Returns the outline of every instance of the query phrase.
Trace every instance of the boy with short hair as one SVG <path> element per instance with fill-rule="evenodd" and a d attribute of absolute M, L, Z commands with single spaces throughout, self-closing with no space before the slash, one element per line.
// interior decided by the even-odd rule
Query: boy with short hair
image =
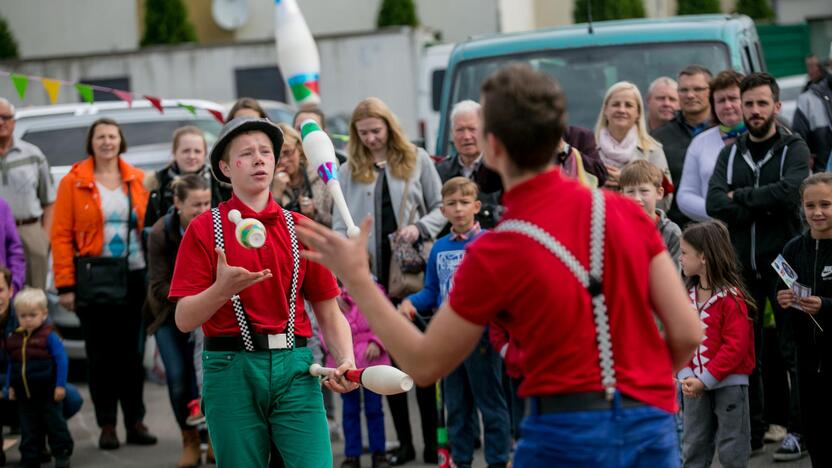
<path fill-rule="evenodd" d="M 447 376 L 444 383 L 445 401 L 448 411 L 448 427 L 452 458 L 457 467 L 470 467 L 473 459 L 475 429 L 472 425 L 477 408 L 482 413 L 485 442 L 485 457 L 489 466 L 504 467 L 508 461 L 510 445 L 510 430 L 508 410 L 502 390 L 501 356 L 491 347 L 487 329 L 482 335 L 476 350 L 469 355 L 461 365 Z M 417 311 L 429 311 L 438 307 L 446 300 L 453 284 L 453 276 L 462 261 L 467 245 L 477 239 L 483 232 L 475 218 L 481 207 L 476 183 L 465 177 L 453 177 L 443 185 L 441 212 L 451 224 L 450 233 L 436 241 L 430 253 L 426 270 L 423 290 L 409 296 L 400 304 L 399 309 L 405 316 L 412 319 Z"/>
<path fill-rule="evenodd" d="M 66 396 L 68 359 L 61 340 L 46 321 L 48 316 L 47 295 L 40 289 L 26 288 L 14 298 L 14 307 L 19 326 L 6 340 L 8 359 L 5 385 L 9 390 L 9 398 L 18 400 L 22 439 L 20 447 L 22 466 L 40 466 L 41 442 L 45 432 L 48 436 L 49 445 L 55 460 L 55 467 L 69 467 L 73 444 L 63 412 L 63 401 Z"/>
<path fill-rule="evenodd" d="M 233 119 L 225 124 L 210 152 L 211 171 L 218 181 L 232 184 L 232 198 L 191 221 L 180 245 L 168 298 L 177 302 L 175 321 L 180 330 L 187 333 L 201 326 L 204 334 L 202 403 L 218 466 L 267 466 L 271 441 L 279 450 L 287 467 L 332 467 L 332 452 L 319 381 L 307 371 L 314 358 L 306 343 L 313 331 L 305 310 L 305 300 L 310 303 L 338 367 L 337 376 L 324 381 L 332 391 L 347 392 L 358 386 L 342 379 L 344 371 L 355 367 L 350 328 L 335 299 L 341 293 L 333 275 L 326 268 L 300 258 L 299 251 L 308 249 L 294 237 L 295 224 L 304 216 L 281 209 L 269 192 L 283 138 L 281 130 L 266 119 Z M 238 210 L 243 218 L 255 218 L 265 226 L 266 242 L 261 248 L 246 248 L 235 237 L 235 225 L 227 219 L 231 209 Z"/>
<path fill-rule="evenodd" d="M 654 221 L 675 264 L 679 267 L 680 245 L 681 231 L 680 227 L 668 218 L 663 210 L 656 208 L 657 203 L 664 198 L 664 190 L 662 186 L 663 174 L 657 167 L 645 160 L 637 160 L 628 164 L 621 170 L 620 183 L 623 195 L 633 200 L 643 208 L 650 218 Z"/>

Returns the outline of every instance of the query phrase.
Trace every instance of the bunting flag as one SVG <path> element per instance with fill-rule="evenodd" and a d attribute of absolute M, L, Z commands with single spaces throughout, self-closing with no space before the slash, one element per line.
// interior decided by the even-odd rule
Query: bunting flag
<path fill-rule="evenodd" d="M 193 116 L 197 116 L 197 111 L 195 106 L 186 104 L 180 102 L 176 104 L 178 105 L 177 106 L 186 110 L 192 114 Z"/>
<path fill-rule="evenodd" d="M 206 109 L 210 114 L 214 116 L 214 117 L 220 124 L 224 124 L 225 123 L 223 115 L 220 111 L 211 109 Z"/>
<path fill-rule="evenodd" d="M 83 101 L 90 104 L 94 104 L 94 91 L 110 93 L 127 103 L 131 109 L 135 96 L 133 92 L 80 83 L 65 82 L 57 79 L 23 75 L 0 70 L 0 76 L 8 76 L 12 82 L 21 100 L 24 101 L 30 80 L 39 80 L 48 96 L 49 101 L 53 105 L 57 103 L 61 86 L 71 86 L 75 88 Z M 157 109 L 160 113 L 164 113 L 162 98 L 148 95 L 142 95 L 143 98 L 148 100 L 153 107 Z M 193 105 L 177 102 L 178 107 L 186 110 L 196 118 L 199 108 Z M 224 117 L 221 111 L 212 109 L 203 109 L 212 115 L 220 124 L 224 124 Z"/>
<path fill-rule="evenodd" d="M 127 102 L 128 108 L 132 108 L 133 96 L 131 92 L 113 89 L 110 91 L 116 96 L 123 101 Z"/>
<path fill-rule="evenodd" d="M 153 107 L 155 107 L 160 113 L 164 113 L 161 101 L 161 99 L 156 97 L 145 95 L 142 96 L 149 101 Z"/>
<path fill-rule="evenodd" d="M 19 95 L 21 101 L 25 99 L 25 95 L 29 80 L 28 76 L 16 74 L 11 74 L 10 78 L 13 84 Z"/>
<path fill-rule="evenodd" d="M 62 83 L 58 80 L 45 78 L 41 78 L 41 82 L 49 98 L 51 104 L 56 104 L 58 98 L 60 87 Z"/>
<path fill-rule="evenodd" d="M 91 105 L 94 101 L 93 94 L 93 90 L 91 86 L 80 83 L 76 83 L 74 86 L 83 100 Z"/>

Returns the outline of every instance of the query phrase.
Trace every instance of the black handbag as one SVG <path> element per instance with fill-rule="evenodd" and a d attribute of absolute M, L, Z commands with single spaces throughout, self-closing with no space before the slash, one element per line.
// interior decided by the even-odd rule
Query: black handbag
<path fill-rule="evenodd" d="M 132 203 L 129 182 L 127 188 L 128 207 L 127 218 L 127 240 L 125 248 L 125 255 L 117 257 L 93 256 L 75 257 L 75 302 L 76 308 L 107 305 L 122 305 L 127 303 L 129 265 L 128 261 L 132 226 Z"/>

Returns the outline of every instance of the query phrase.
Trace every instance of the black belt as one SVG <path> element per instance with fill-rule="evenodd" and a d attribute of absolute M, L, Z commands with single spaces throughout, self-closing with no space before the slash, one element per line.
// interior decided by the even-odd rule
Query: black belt
<path fill-rule="evenodd" d="M 613 407 L 613 401 L 607 400 L 605 392 L 585 392 L 581 393 L 548 395 L 535 397 L 537 404 L 537 410 L 538 414 L 584 411 L 609 410 Z M 622 394 L 620 395 L 621 407 L 628 408 L 646 406 L 644 403 L 629 397 Z"/>
<path fill-rule="evenodd" d="M 232 336 L 206 336 L 204 342 L 204 350 L 209 351 L 223 351 L 227 352 L 236 351 L 244 351 L 245 347 L 240 335 Z M 285 350 L 289 347 L 276 345 L 274 339 L 270 340 L 270 336 L 275 337 L 280 335 L 260 334 L 256 333 L 252 335 L 252 341 L 255 351 L 272 350 Z M 300 336 L 295 336 L 295 348 L 299 348 L 306 347 L 308 338 Z"/>
<path fill-rule="evenodd" d="M 20 226 L 33 224 L 39 222 L 40 218 L 36 217 L 32 218 L 16 220 L 15 221 L 16 226 Z"/>

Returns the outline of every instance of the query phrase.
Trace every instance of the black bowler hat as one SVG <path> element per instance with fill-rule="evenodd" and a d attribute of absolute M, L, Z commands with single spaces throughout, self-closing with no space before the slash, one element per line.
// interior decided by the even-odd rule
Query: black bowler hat
<path fill-rule="evenodd" d="M 244 132 L 257 131 L 261 131 L 267 135 L 273 144 L 273 151 L 277 162 L 283 143 L 283 133 L 276 125 L 269 120 L 264 118 L 235 118 L 226 123 L 223 127 L 211 150 L 210 155 L 211 168 L 214 178 L 221 182 L 232 183 L 220 170 L 219 163 L 226 148 L 236 136 Z"/>

